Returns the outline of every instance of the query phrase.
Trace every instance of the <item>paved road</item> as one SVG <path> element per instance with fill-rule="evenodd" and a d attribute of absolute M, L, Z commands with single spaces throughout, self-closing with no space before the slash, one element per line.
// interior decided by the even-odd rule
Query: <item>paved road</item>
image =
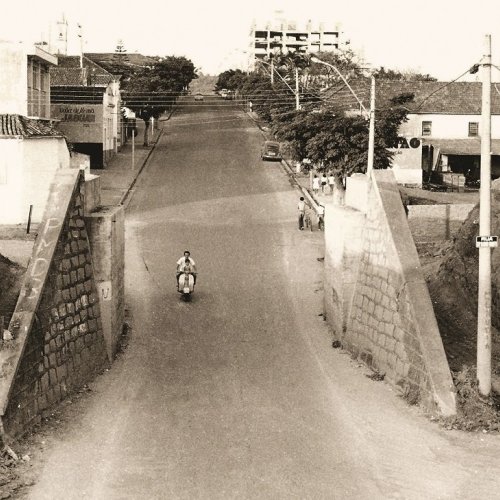
<path fill-rule="evenodd" d="M 30 498 L 154 499 L 301 498 L 492 498 L 498 494 L 499 439 L 446 433 L 401 402 L 385 384 L 371 381 L 349 357 L 331 349 L 328 333 L 321 317 L 321 264 L 315 259 L 323 255 L 321 233 L 302 233 L 296 228 L 295 207 L 298 196 L 278 164 L 260 162 L 261 133 L 243 113 L 214 99 L 183 107 L 167 124 L 152 159 L 138 182 L 127 215 L 127 300 L 133 316 L 133 332 L 129 347 L 110 370 L 93 385 L 94 393 L 70 429 L 51 445 L 43 473 Z M 181 302 L 175 290 L 174 262 L 188 247 L 199 267 L 199 283 L 191 304 Z"/>

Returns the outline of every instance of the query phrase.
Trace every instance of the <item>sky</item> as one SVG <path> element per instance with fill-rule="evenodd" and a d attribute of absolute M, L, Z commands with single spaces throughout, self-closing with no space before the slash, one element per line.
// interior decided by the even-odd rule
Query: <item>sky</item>
<path fill-rule="evenodd" d="M 263 21 L 272 19 L 276 10 L 282 10 L 287 19 L 306 22 L 310 19 L 314 22 L 322 21 L 341 30 L 343 38 L 350 41 L 350 47 L 362 56 L 371 66 L 403 70 L 409 69 L 427 73 L 443 81 L 455 79 L 480 60 L 484 51 L 485 34 L 491 34 L 493 64 L 500 66 L 500 4 L 499 0 L 477 0 L 473 2 L 460 2 L 456 0 L 421 0 L 417 2 L 406 0 L 299 0 L 247 0 L 192 0 L 188 2 L 165 0 L 147 0 L 129 3 L 122 0 L 16 0 L 3 7 L 0 22 L 0 39 L 18 39 L 30 42 L 48 37 L 49 26 L 64 15 L 68 22 L 71 52 L 78 53 L 77 22 L 82 26 L 84 52 L 113 52 L 120 38 L 129 53 L 138 52 L 147 55 L 169 55 L 186 56 L 205 73 L 217 74 L 227 69 L 239 67 L 244 70 L 243 62 L 247 57 L 250 28 L 254 19 Z"/>

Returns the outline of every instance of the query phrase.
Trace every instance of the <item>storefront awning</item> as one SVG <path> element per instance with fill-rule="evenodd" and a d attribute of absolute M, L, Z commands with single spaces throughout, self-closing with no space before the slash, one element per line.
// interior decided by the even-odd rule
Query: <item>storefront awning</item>
<path fill-rule="evenodd" d="M 475 155 L 479 156 L 481 153 L 481 142 L 480 138 L 470 138 L 466 139 L 423 139 L 423 145 L 431 145 L 436 149 L 440 150 L 441 154 L 462 156 Z M 492 155 L 500 155 L 500 139 L 492 139 L 491 144 L 491 149 Z"/>

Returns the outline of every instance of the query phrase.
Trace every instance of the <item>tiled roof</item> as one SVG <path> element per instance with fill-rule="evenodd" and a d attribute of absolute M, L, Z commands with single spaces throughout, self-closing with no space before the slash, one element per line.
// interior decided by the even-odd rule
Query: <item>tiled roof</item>
<path fill-rule="evenodd" d="M 59 71 L 63 74 L 67 71 L 68 84 L 64 82 L 64 77 L 53 85 L 79 85 L 102 86 L 106 86 L 115 79 L 113 75 L 101 66 L 84 55 L 81 61 L 79 56 L 58 56 L 59 63 L 58 68 L 54 69 L 54 74 L 51 69 L 51 74 L 57 75 Z M 77 74 L 77 70 L 85 70 L 85 77 L 80 81 L 76 81 L 74 76 L 68 76 Z M 82 64 L 84 68 L 80 68 Z"/>
<path fill-rule="evenodd" d="M 454 115 L 481 114 L 481 83 L 475 82 L 445 82 L 376 80 L 376 109 L 387 107 L 391 98 L 404 94 L 414 94 L 414 101 L 406 105 L 412 113 L 425 114 L 449 114 Z M 349 82 L 354 91 L 359 97 L 367 109 L 369 109 L 370 81 L 366 79 Z M 335 89 L 328 89 L 322 93 L 324 100 L 339 103 L 342 96 L 348 95 L 345 87 L 340 90 L 338 85 Z M 500 114 L 500 84 L 492 84 L 491 91 L 491 104 L 492 114 Z M 350 96 L 345 100 L 350 102 L 349 107 L 353 107 Z"/>
<path fill-rule="evenodd" d="M 30 118 L 15 114 L 0 114 L 0 136 L 45 137 L 49 136 L 56 137 L 61 137 L 64 135 L 61 132 L 57 131 L 49 121 Z"/>
<path fill-rule="evenodd" d="M 126 53 L 122 55 L 111 52 L 113 53 L 85 53 L 85 56 L 110 72 L 115 75 L 119 75 L 122 74 L 125 68 L 133 68 L 149 66 L 155 63 L 155 58 L 136 53 Z"/>
<path fill-rule="evenodd" d="M 60 67 L 54 67 L 56 68 L 51 68 L 50 72 L 51 86 L 67 86 L 86 85 L 87 78 L 86 75 L 86 68 Z"/>

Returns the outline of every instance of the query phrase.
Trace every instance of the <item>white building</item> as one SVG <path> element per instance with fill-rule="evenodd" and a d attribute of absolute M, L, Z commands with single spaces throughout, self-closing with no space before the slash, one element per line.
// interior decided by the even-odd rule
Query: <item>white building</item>
<path fill-rule="evenodd" d="M 53 116 L 60 120 L 59 127 L 71 143 L 74 151 L 89 155 L 91 163 L 91 168 L 97 169 L 105 167 L 118 148 L 121 112 L 121 101 L 119 83 L 119 79 L 85 56 L 59 56 L 59 66 L 51 70 L 51 103 Z"/>
<path fill-rule="evenodd" d="M 57 64 L 57 58 L 46 52 L 39 46 L 28 46 L 22 43 L 1 41 L 0 46 L 0 132 L 0 224 L 26 224 L 31 211 L 31 221 L 39 222 L 44 212 L 50 184 L 57 169 L 70 167 L 70 156 L 65 137 L 55 127 L 50 115 L 50 77 L 49 68 Z"/>
<path fill-rule="evenodd" d="M 473 82 L 449 82 L 376 80 L 376 114 L 385 108 L 391 106 L 390 99 L 403 94 L 411 94 L 415 97 L 411 103 L 406 104 L 408 111 L 408 121 L 402 124 L 399 131 L 400 137 L 393 150 L 395 154 L 391 165 L 399 184 L 421 186 L 423 182 L 435 180 L 451 183 L 453 178 L 462 175 L 471 180 L 479 178 L 481 123 L 481 83 Z M 492 84 L 491 98 L 492 106 L 491 128 L 492 138 L 492 177 L 500 177 L 500 84 Z M 358 95 L 365 97 L 364 107 L 369 108 L 369 81 L 361 83 L 352 81 L 352 87 Z M 328 90 L 324 96 L 328 100 Z"/>

